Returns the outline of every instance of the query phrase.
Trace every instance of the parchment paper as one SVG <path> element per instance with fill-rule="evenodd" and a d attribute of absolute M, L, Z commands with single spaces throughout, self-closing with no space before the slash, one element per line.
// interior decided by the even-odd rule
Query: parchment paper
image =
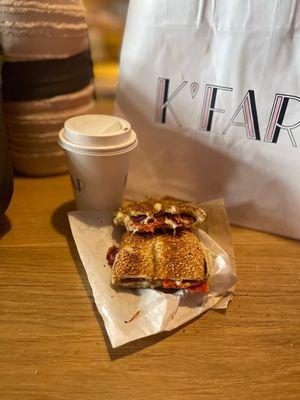
<path fill-rule="evenodd" d="M 106 263 L 106 253 L 109 247 L 119 242 L 124 229 L 112 226 L 112 214 L 84 211 L 73 211 L 68 213 L 69 221 L 74 239 L 90 283 L 97 308 L 102 317 L 113 348 L 134 340 L 163 331 L 169 331 L 201 314 L 211 308 L 226 308 L 232 297 L 234 286 L 237 280 L 229 227 L 223 200 L 216 200 L 203 204 L 208 216 L 203 229 L 195 231 L 212 255 L 211 276 L 209 280 L 209 292 L 204 294 L 185 290 L 180 290 L 170 294 L 159 290 L 145 289 L 115 289 L 110 284 L 111 269 Z"/>

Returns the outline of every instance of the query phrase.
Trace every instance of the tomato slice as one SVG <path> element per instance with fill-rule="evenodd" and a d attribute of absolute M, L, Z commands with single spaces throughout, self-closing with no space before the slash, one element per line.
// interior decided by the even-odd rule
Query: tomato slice
<path fill-rule="evenodd" d="M 198 291 L 203 293 L 208 292 L 209 288 L 208 284 L 205 282 L 201 283 L 199 285 L 193 286 L 188 287 L 188 290 L 194 291 Z"/>
<path fill-rule="evenodd" d="M 174 288 L 178 289 L 179 288 L 177 284 L 176 283 L 176 282 L 169 280 L 163 280 L 162 284 L 164 288 Z"/>
<path fill-rule="evenodd" d="M 163 217 L 159 217 L 156 219 L 150 220 L 146 223 L 142 223 L 134 222 L 134 227 L 138 230 L 142 232 L 149 232 L 154 233 L 156 229 L 158 229 L 162 227 L 164 223 L 164 219 Z"/>
<path fill-rule="evenodd" d="M 208 283 L 204 282 L 197 285 L 186 287 L 179 285 L 178 286 L 176 282 L 169 280 L 165 280 L 162 282 L 163 288 L 186 289 L 197 292 L 196 291 L 204 293 L 208 291 L 209 289 Z"/>

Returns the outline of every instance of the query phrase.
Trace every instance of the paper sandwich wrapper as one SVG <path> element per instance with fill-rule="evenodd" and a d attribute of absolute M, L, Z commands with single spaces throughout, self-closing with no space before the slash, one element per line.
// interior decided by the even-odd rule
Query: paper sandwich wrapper
<path fill-rule="evenodd" d="M 231 300 L 237 278 L 235 274 L 235 265 L 229 225 L 223 200 L 219 199 L 203 204 L 208 216 L 202 230 L 198 229 L 195 232 L 212 256 L 211 275 L 209 282 L 210 289 L 208 293 L 190 292 L 186 290 L 179 290 L 173 293 L 166 293 L 160 290 L 148 289 L 133 289 L 115 288 L 110 285 L 111 269 L 107 264 L 106 254 L 109 247 L 120 242 L 120 238 L 124 231 L 121 227 L 113 227 L 111 214 L 87 211 L 73 211 L 68 213 L 69 221 L 74 239 L 91 287 L 97 308 L 103 319 L 107 333 L 113 348 L 117 347 L 137 339 L 165 331 L 170 331 L 212 308 L 217 309 L 226 309 L 230 300 Z"/>

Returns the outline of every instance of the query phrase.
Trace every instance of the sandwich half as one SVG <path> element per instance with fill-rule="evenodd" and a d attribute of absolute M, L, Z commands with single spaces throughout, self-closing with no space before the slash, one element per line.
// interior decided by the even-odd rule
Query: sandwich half
<path fill-rule="evenodd" d="M 184 228 L 188 229 L 192 227 L 200 226 L 205 219 L 206 215 L 205 211 L 197 204 L 193 203 L 188 203 L 176 200 L 166 199 L 156 200 L 151 198 L 141 202 L 133 203 L 118 210 L 113 221 L 115 225 L 121 225 L 125 226 L 126 230 L 130 232 L 154 232 L 158 229 L 171 229 Z"/>
<path fill-rule="evenodd" d="M 111 281 L 113 285 L 131 288 L 150 288 L 187 289 L 207 291 L 207 259 L 206 252 L 196 235 L 187 230 L 179 230 L 175 233 L 168 231 L 163 231 L 153 234 L 136 234 L 127 232 L 123 235 L 118 252 L 113 260 Z"/>

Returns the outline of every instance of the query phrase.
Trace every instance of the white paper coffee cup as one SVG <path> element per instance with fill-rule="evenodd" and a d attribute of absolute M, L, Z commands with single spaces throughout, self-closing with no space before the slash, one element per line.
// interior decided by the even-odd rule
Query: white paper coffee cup
<path fill-rule="evenodd" d="M 114 116 L 102 115 L 83 115 L 71 118 L 66 121 L 64 127 L 60 132 L 58 142 L 66 151 L 76 204 L 78 209 L 85 210 L 114 211 L 121 206 L 128 173 L 130 153 L 137 145 L 137 138 L 129 123 L 123 119 Z"/>

